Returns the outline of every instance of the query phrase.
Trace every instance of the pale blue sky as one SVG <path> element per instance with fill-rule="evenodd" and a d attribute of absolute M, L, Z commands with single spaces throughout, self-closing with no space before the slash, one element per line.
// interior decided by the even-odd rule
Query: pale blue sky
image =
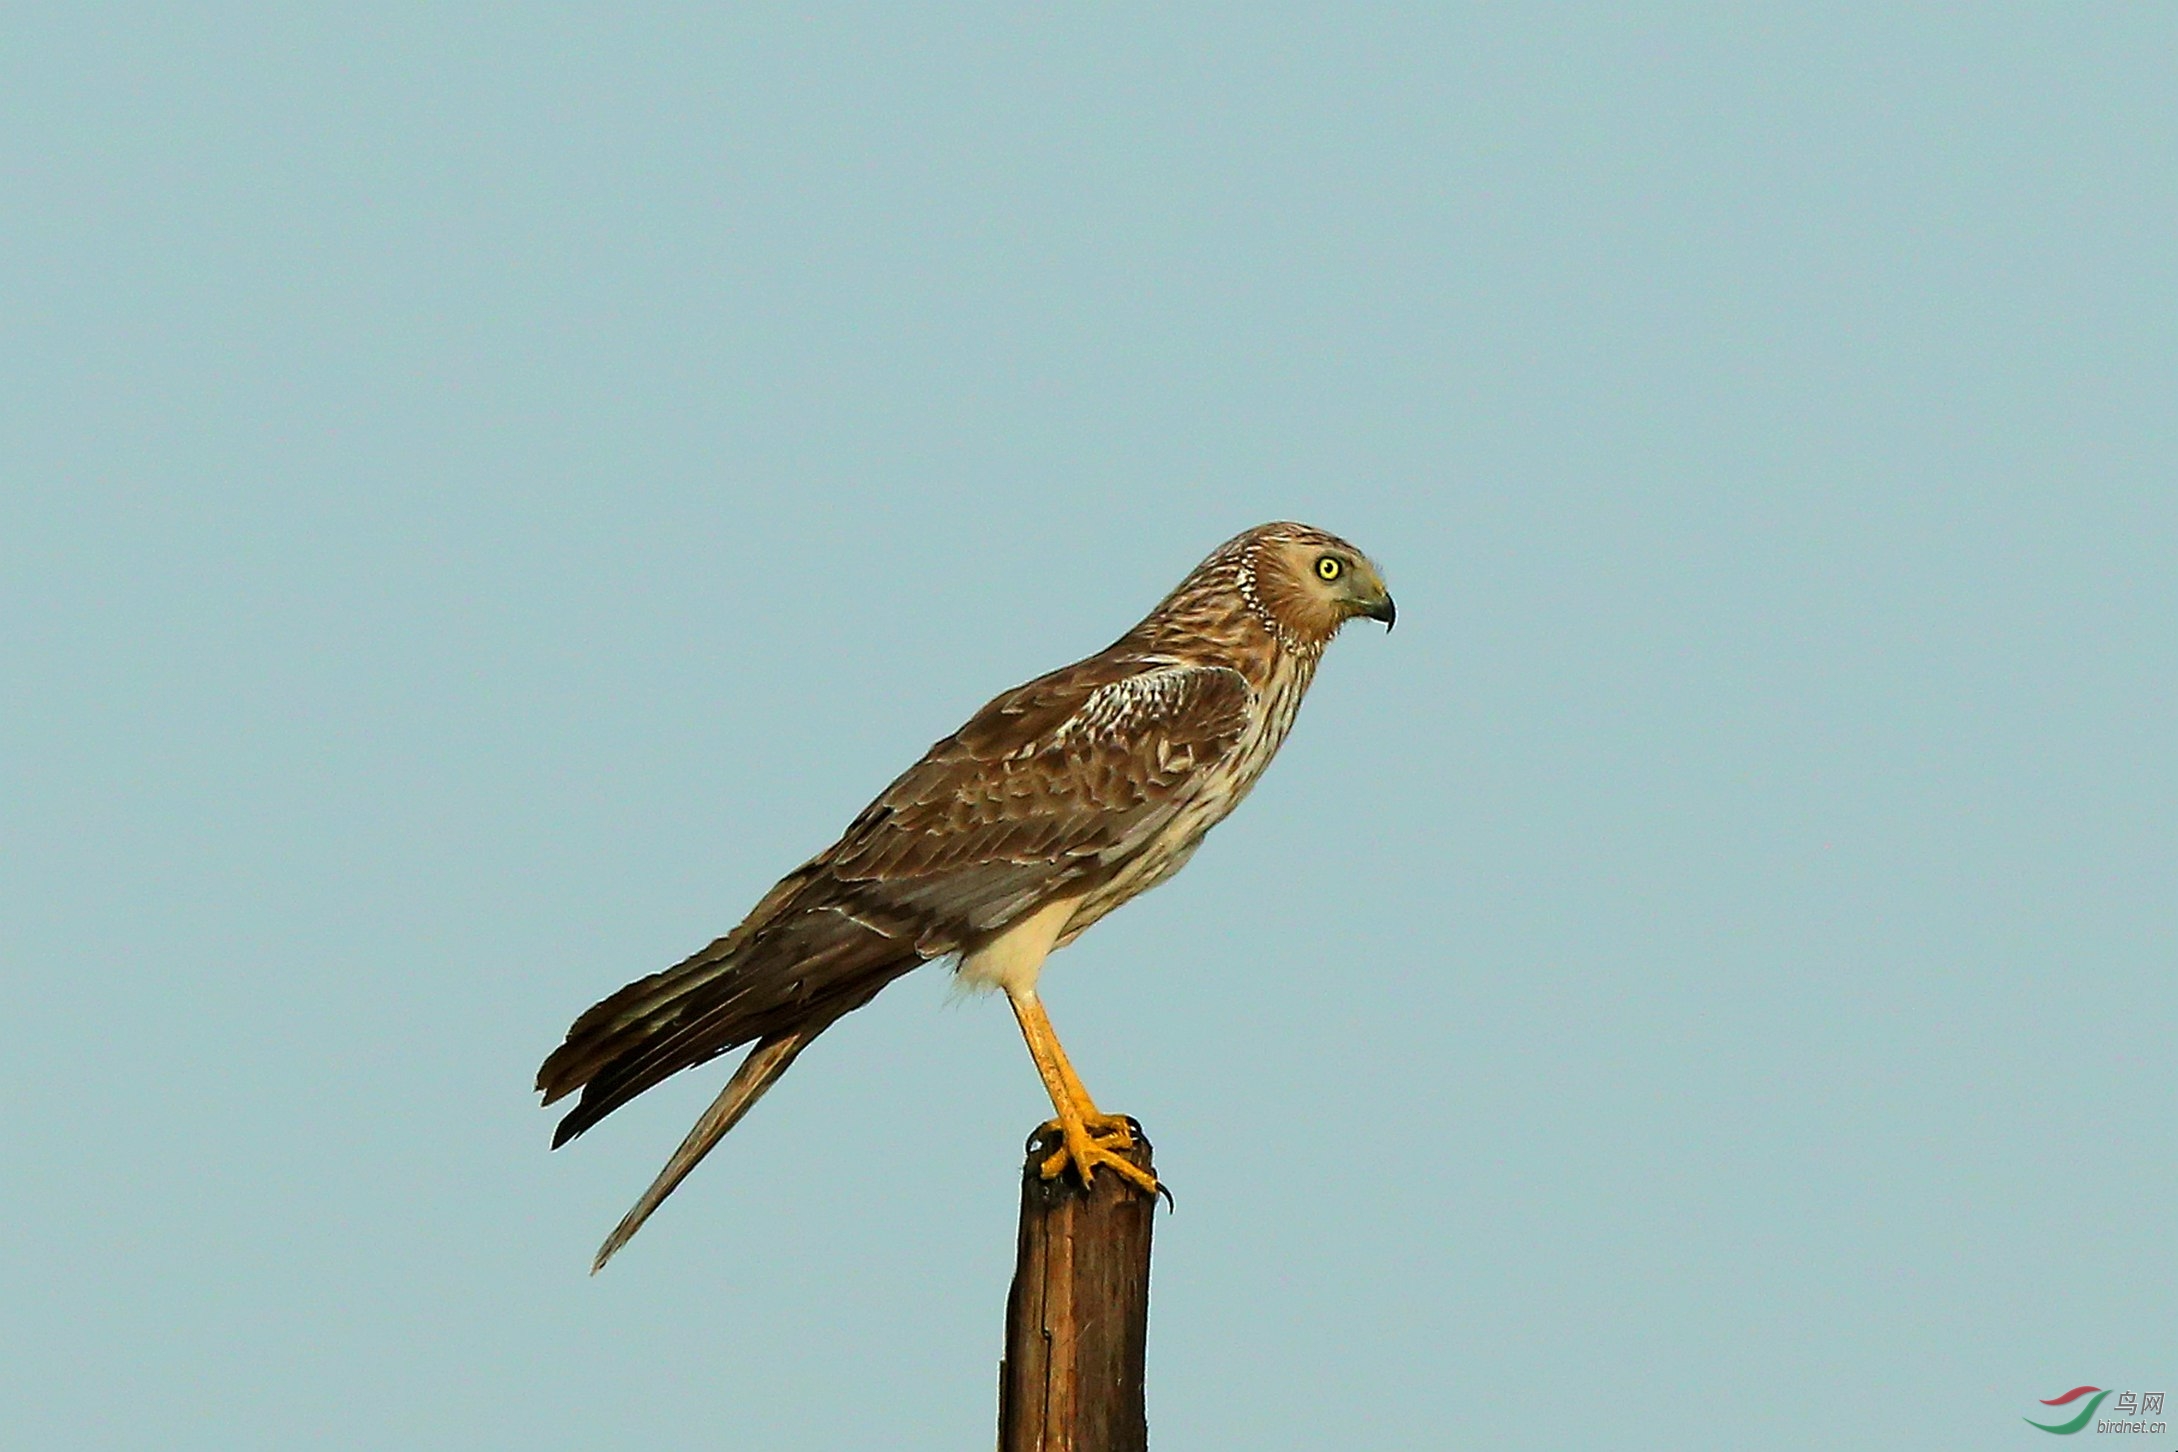
<path fill-rule="evenodd" d="M 1045 1107 L 1008 1013 L 919 973 L 826 1037 L 602 1277 L 587 1260 L 726 1071 L 685 1075 L 556 1155 L 528 1083 L 576 1011 L 717 935 L 923 748 L 998 689 L 1105 644 L 1227 535 L 1284 516 L 1346 533 L 1384 564 L 1402 624 L 1341 640 L 1266 783 L 1181 876 L 1052 961 L 1047 998 L 1099 1099 L 1147 1122 L 1180 1209 L 1158 1221 L 1150 1402 L 1159 1447 L 2037 1447 L 2036 1401 L 2078 1384 L 2178 1393 L 2174 685 L 2178 672 L 2178 14 L 2167 7 L 1186 9 L 468 10 L 19 11 L 0 32 L 0 1077 L 7 1246 L 0 1254 L 0 1445 L 83 1449 L 944 1448 L 988 1445 L 1021 1140 Z"/>

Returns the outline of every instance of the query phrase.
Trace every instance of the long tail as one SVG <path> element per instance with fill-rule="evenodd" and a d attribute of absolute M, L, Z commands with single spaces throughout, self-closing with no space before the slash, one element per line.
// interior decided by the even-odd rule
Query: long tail
<path fill-rule="evenodd" d="M 650 1215 L 785 1071 L 802 1049 L 835 1020 L 827 1021 L 763 1040 L 749 1053 L 712 1105 L 699 1118 L 659 1174 L 604 1241 L 591 1267 L 594 1275 L 625 1245 Z"/>
<path fill-rule="evenodd" d="M 817 1035 L 923 961 L 912 919 L 881 904 L 864 904 L 812 864 L 783 880 L 735 930 L 673 968 L 632 983 L 583 1013 L 539 1070 L 537 1085 L 548 1105 L 580 1089 L 580 1100 L 557 1125 L 552 1142 L 556 1148 L 664 1079 L 749 1043 L 750 1053 L 650 1186 L 606 1240 L 592 1268 L 601 1268 Z"/>

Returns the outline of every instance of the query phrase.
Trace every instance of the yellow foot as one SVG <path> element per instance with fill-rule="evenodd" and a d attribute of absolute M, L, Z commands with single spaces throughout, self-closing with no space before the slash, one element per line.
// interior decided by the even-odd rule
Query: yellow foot
<path fill-rule="evenodd" d="M 1061 1120 L 1048 1121 L 1039 1132 L 1047 1134 L 1057 1131 L 1063 1144 L 1043 1161 L 1039 1171 L 1041 1179 L 1056 1179 L 1071 1162 L 1085 1187 L 1091 1184 L 1095 1169 L 1106 1165 L 1122 1178 L 1151 1196 L 1166 1193 L 1155 1177 L 1128 1160 L 1123 1153 L 1134 1145 L 1134 1134 L 1125 1116 L 1093 1114 L 1076 1126 Z"/>
<path fill-rule="evenodd" d="M 1122 1149 L 1131 1147 L 1134 1141 L 1132 1123 L 1125 1115 L 1109 1115 L 1092 1110 L 1082 1116 L 1083 1129 L 1091 1139 Z M 1038 1129 L 1040 1134 L 1065 1134 L 1064 1121 L 1055 1118 L 1047 1121 Z M 1046 1174 L 1046 1178 L 1055 1177 L 1057 1170 Z"/>

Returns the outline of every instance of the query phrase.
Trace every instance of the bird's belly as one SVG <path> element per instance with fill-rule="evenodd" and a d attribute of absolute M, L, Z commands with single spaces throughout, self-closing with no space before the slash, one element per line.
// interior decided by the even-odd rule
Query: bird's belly
<path fill-rule="evenodd" d="M 1179 817 L 1112 876 L 1085 896 L 1076 907 L 1059 942 L 1062 946 L 1109 912 L 1174 875 L 1193 854 L 1207 830 L 1225 815 L 1221 812 L 1198 823 Z"/>
<path fill-rule="evenodd" d="M 1012 924 L 995 938 L 966 955 L 957 968 L 959 983 L 971 988 L 1002 988 L 1011 995 L 1033 992 L 1043 962 L 1079 908 L 1078 900 L 1069 898 L 1052 902 Z"/>

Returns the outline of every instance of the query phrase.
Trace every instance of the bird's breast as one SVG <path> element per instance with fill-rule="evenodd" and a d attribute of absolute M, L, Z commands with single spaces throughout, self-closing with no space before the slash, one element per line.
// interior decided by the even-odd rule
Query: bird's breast
<path fill-rule="evenodd" d="M 1111 876 L 1079 902 L 1059 943 L 1063 945 L 1111 910 L 1170 878 L 1190 858 L 1208 831 L 1230 814 L 1258 780 L 1290 732 L 1312 673 L 1304 664 L 1275 672 L 1257 698 L 1246 729 L 1231 749 L 1204 768 L 1203 775 L 1171 817 L 1158 831 L 1134 848 Z"/>

